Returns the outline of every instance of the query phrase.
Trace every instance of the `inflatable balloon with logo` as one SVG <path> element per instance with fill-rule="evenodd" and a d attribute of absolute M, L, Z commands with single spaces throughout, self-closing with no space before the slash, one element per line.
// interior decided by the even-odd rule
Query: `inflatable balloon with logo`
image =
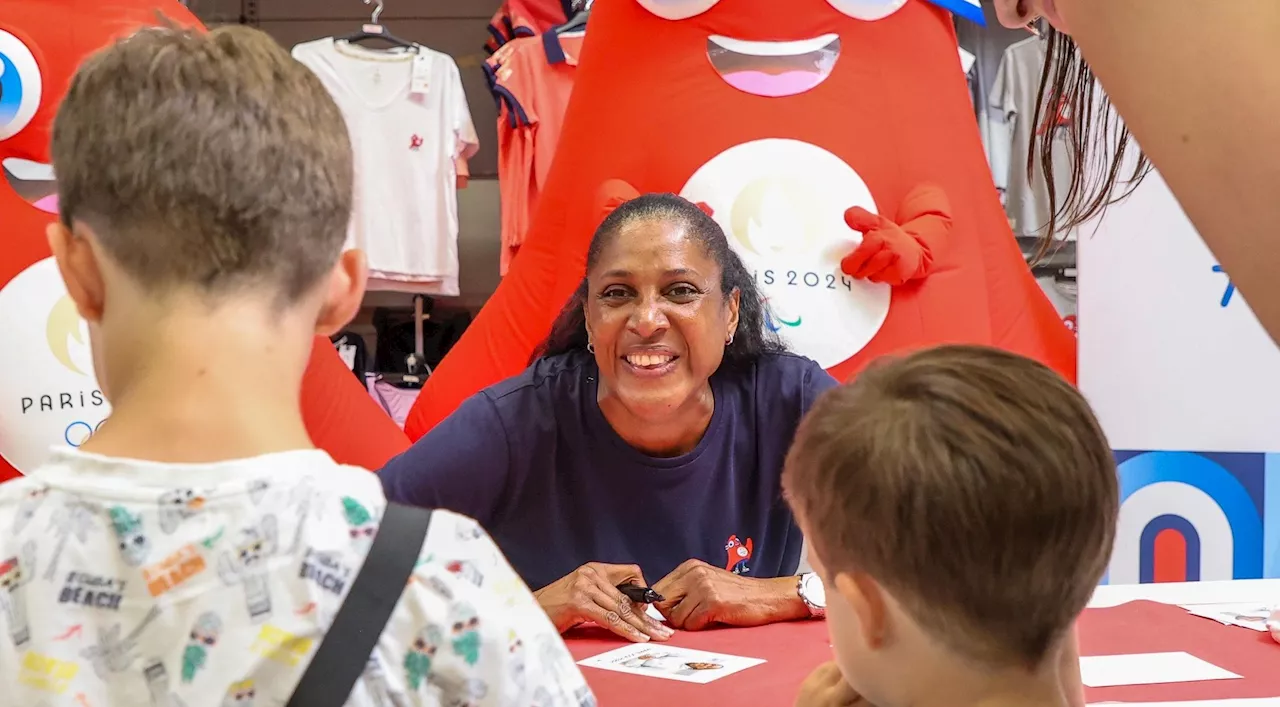
<path fill-rule="evenodd" d="M 86 328 L 66 294 L 46 243 L 45 226 L 57 216 L 56 185 L 49 161 L 49 140 L 55 110 L 76 67 L 84 57 L 118 37 L 163 20 L 185 26 L 199 26 L 199 21 L 175 0 L 5 0 L 0 5 L 0 178 L 0 373 L 0 480 L 11 478 L 40 464 L 52 445 L 81 445 L 108 415 L 109 405 L 96 385 Z M 371 399 L 325 339 L 318 339 L 304 384 L 303 406 L 308 428 L 317 444 L 341 461 L 376 469 L 408 444 L 404 435 Z"/>
<path fill-rule="evenodd" d="M 770 323 L 797 350 L 846 380 L 879 355 L 937 343 L 966 342 L 999 346 L 1040 360 L 1074 380 L 1075 340 L 1029 274 L 992 185 L 959 59 L 951 13 L 982 21 L 976 0 L 613 0 L 593 9 L 557 156 L 526 240 L 496 294 L 429 381 L 407 423 L 411 438 L 421 436 L 474 392 L 520 370 L 583 274 L 587 244 L 601 217 L 600 198 L 655 191 L 675 192 L 707 204 L 759 281 L 775 315 Z"/>

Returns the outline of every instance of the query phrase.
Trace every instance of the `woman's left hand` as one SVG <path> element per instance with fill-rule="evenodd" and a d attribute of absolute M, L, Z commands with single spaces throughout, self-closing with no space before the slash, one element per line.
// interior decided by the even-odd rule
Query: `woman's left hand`
<path fill-rule="evenodd" d="M 807 618 L 810 614 L 797 592 L 797 577 L 761 579 L 740 576 L 697 560 L 689 560 L 651 587 L 665 599 L 655 605 L 671 627 L 684 630 L 701 630 L 713 624 L 747 627 Z"/>

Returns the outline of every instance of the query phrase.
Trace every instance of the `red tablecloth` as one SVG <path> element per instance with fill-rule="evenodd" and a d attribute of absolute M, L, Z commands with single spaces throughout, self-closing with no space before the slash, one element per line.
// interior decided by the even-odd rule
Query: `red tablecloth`
<path fill-rule="evenodd" d="M 766 659 L 766 663 L 704 685 L 639 676 L 591 668 L 582 669 L 601 706 L 609 707 L 633 705 L 647 707 L 663 706 L 665 700 L 694 700 L 690 705 L 750 705 L 754 707 L 791 707 L 800 684 L 816 666 L 831 659 L 831 650 L 825 622 L 810 621 L 775 625 L 750 629 L 727 629 L 699 632 L 678 632 L 667 644 L 733 655 Z M 592 628 L 572 632 L 566 636 L 567 644 L 575 659 L 582 660 L 629 644 L 601 629 Z"/>
<path fill-rule="evenodd" d="M 1087 610 L 1080 624 L 1082 654 L 1099 655 L 1185 651 L 1238 674 L 1245 679 L 1164 685 L 1128 686 L 1087 690 L 1088 702 L 1115 701 L 1139 702 L 1200 700 L 1280 696 L 1280 646 L 1267 635 L 1193 616 L 1178 607 L 1146 602 L 1132 602 L 1115 608 Z M 798 622 L 751 629 L 726 629 L 702 632 L 679 632 L 669 644 L 689 648 L 764 659 L 768 662 L 704 685 L 643 677 L 591 668 L 582 668 L 602 707 L 651 707 L 665 700 L 697 700 L 689 704 L 747 704 L 760 707 L 791 707 L 800 684 L 816 666 L 831 659 L 830 641 L 823 622 Z M 566 636 L 569 648 L 578 661 L 628 644 L 599 628 L 575 631 Z"/>
<path fill-rule="evenodd" d="M 1114 701 L 1136 702 L 1205 700 L 1243 698 L 1280 697 L 1280 646 L 1269 635 L 1191 615 L 1179 607 L 1149 602 L 1133 602 L 1112 608 L 1087 610 L 1080 623 L 1081 653 L 1088 656 L 1183 651 L 1242 676 L 1244 679 L 1087 689 L 1089 702 Z"/>

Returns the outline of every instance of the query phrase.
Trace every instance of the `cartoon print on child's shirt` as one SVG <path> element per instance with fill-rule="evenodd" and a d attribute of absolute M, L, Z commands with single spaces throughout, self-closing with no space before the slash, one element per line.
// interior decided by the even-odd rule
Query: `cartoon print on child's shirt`
<path fill-rule="evenodd" d="M 41 486 L 29 490 L 19 503 L 13 522 L 13 536 L 21 535 L 33 518 L 49 494 L 49 487 Z"/>
<path fill-rule="evenodd" d="M 478 525 L 466 523 L 459 523 L 456 527 L 456 538 L 459 542 L 466 543 L 482 538 L 483 532 Z"/>
<path fill-rule="evenodd" d="M 575 692 L 575 697 L 579 707 L 597 707 L 597 702 L 595 697 L 588 685 L 582 684 Z"/>
<path fill-rule="evenodd" d="M 59 604 L 87 607 L 118 612 L 121 607 L 127 582 L 118 578 L 93 574 L 82 571 L 67 572 L 56 599 Z"/>
<path fill-rule="evenodd" d="M 571 656 L 561 640 L 557 640 L 558 636 L 543 634 L 537 639 L 537 652 L 542 665 L 549 666 L 561 665 L 566 658 L 571 660 Z"/>
<path fill-rule="evenodd" d="M 314 519 L 322 522 L 325 515 L 326 497 L 312 477 L 305 477 L 295 485 L 289 493 L 287 505 L 295 510 L 297 520 L 296 531 L 286 554 L 296 554 L 301 548 L 302 539 L 306 533 L 308 519 Z"/>
<path fill-rule="evenodd" d="M 168 673 L 162 661 L 158 658 L 152 658 L 145 663 L 143 670 L 143 675 L 149 691 L 152 707 L 185 707 L 185 703 L 174 693 L 170 691 L 170 681 Z"/>
<path fill-rule="evenodd" d="M 290 490 L 287 505 L 295 510 L 300 522 L 312 517 L 316 520 L 323 520 L 326 513 L 326 507 L 323 501 L 328 497 L 312 477 L 305 477 Z"/>
<path fill-rule="evenodd" d="M 260 479 L 254 479 L 248 482 L 248 493 L 251 500 L 255 505 L 260 504 L 265 497 L 270 488 L 270 484 L 266 480 Z"/>
<path fill-rule="evenodd" d="M 421 580 L 425 587 L 429 590 L 447 601 L 452 602 L 454 598 L 454 594 L 445 581 L 437 576 L 431 575 Z"/>
<path fill-rule="evenodd" d="M 520 693 L 523 693 L 526 687 L 526 660 L 523 642 L 515 630 L 510 630 L 508 640 L 508 650 L 510 655 L 509 664 L 509 673 L 508 677 L 511 683 L 516 686 Z"/>
<path fill-rule="evenodd" d="M 220 502 L 225 490 L 158 488 L 135 503 L 50 492 L 24 529 L 30 540 L 16 558 L 0 559 L 0 619 L 19 651 L 80 674 L 67 680 L 63 699 L 71 707 L 104 707 L 116 685 L 133 684 L 138 707 L 195 707 L 201 702 L 220 707 L 278 707 L 284 702 L 255 688 L 269 676 L 222 663 L 252 649 L 242 642 L 251 622 L 264 632 L 283 620 L 299 635 L 321 636 L 362 558 L 357 553 L 372 542 L 382 510 L 372 498 L 335 494 L 322 483 L 297 484 L 291 479 L 274 482 L 256 508 L 244 492 Z M 545 665 L 536 651 L 561 643 L 554 631 L 521 633 L 499 618 L 478 616 L 474 585 L 524 586 L 493 553 L 484 531 L 464 519 L 437 530 L 435 551 L 424 551 L 414 575 L 419 599 L 433 618 L 416 634 L 398 634 L 395 652 L 370 656 L 360 696 L 370 707 L 392 707 L 415 695 L 444 707 L 475 707 L 504 695 L 529 706 L 532 691 L 541 687 L 548 707 L 575 707 L 568 693 L 582 682 L 570 663 Z M 293 538 L 295 514 L 299 521 L 325 532 L 304 533 L 299 553 L 288 562 L 279 558 Z M 162 632 L 186 627 L 189 633 L 163 652 L 151 643 Z M 70 612 L 55 624 L 28 623 L 28 611 Z M 45 658 L 29 652 L 45 634 L 62 653 Z M 305 503 L 271 514 L 291 492 Z M 118 552 L 88 553 L 99 542 L 116 543 Z M 168 578 L 159 592 L 149 576 L 162 570 Z M 334 546 L 331 524 L 349 533 Z M 189 603 L 192 596 L 206 596 L 217 604 Z M 34 692 L 42 689 L 32 681 L 16 687 Z M 306 656 L 299 662 L 277 661 L 301 671 Z M 313 522 L 321 508 L 328 523 Z M 500 634 L 482 635 L 500 624 Z M 308 588 L 313 581 L 328 592 Z M 182 573 L 170 566 L 177 557 Z"/>
<path fill-rule="evenodd" d="M 23 546 L 22 557 L 12 557 L 0 562 L 0 601 L 7 616 L 9 633 L 16 649 L 21 650 L 30 640 L 30 627 L 26 607 L 25 586 L 30 583 L 34 576 L 36 547 L 33 541 L 28 541 Z"/>
<path fill-rule="evenodd" d="M 248 679 L 233 684 L 229 686 L 220 707 L 253 707 L 256 692 L 254 680 Z"/>
<path fill-rule="evenodd" d="M 394 697 L 381 661 L 375 651 L 370 657 L 362 674 L 361 679 L 366 691 L 367 696 L 374 707 L 398 707 L 397 701 Z"/>
<path fill-rule="evenodd" d="M 751 571 L 747 564 L 753 554 L 753 542 L 751 538 L 747 539 L 744 545 L 736 535 L 731 535 L 725 546 L 728 557 L 725 571 L 740 575 L 746 574 Z"/>
<path fill-rule="evenodd" d="M 207 550 L 213 550 L 223 536 L 225 531 L 225 527 L 219 527 L 214 533 L 206 537 L 200 541 L 200 545 Z"/>
<path fill-rule="evenodd" d="M 191 683 L 199 671 L 205 664 L 209 650 L 216 646 L 222 630 L 222 622 L 218 615 L 212 612 L 205 612 L 197 620 L 190 631 L 189 640 L 183 654 L 181 679 L 183 683 Z"/>
<path fill-rule="evenodd" d="M 158 500 L 159 510 L 159 518 L 161 529 L 165 534 L 173 534 L 183 521 L 193 517 L 203 509 L 205 504 L 205 498 L 192 489 L 186 488 L 177 488 L 161 494 Z"/>
<path fill-rule="evenodd" d="M 323 551 L 307 548 L 303 557 L 300 571 L 298 576 L 308 580 L 324 590 L 338 597 L 342 596 L 346 590 L 348 582 L 354 574 L 351 568 L 343 564 L 343 553 L 335 551 Z"/>
<path fill-rule="evenodd" d="M 68 539 L 73 537 L 83 545 L 87 540 L 91 530 L 96 529 L 95 513 L 93 508 L 81 502 L 71 501 L 53 513 L 50 524 L 50 528 L 58 538 L 54 552 L 43 574 L 45 581 L 53 581 Z"/>
<path fill-rule="evenodd" d="M 519 576 L 512 573 L 504 579 L 488 583 L 487 587 L 496 596 L 502 599 L 506 607 L 513 607 L 524 601 L 527 595 L 528 589 Z"/>
<path fill-rule="evenodd" d="M 121 639 L 122 624 L 116 623 L 109 628 L 98 627 L 96 643 L 80 653 L 81 657 L 91 662 L 94 671 L 101 680 L 109 680 L 111 673 L 119 673 L 129 669 L 136 657 L 133 652 L 137 645 L 139 636 L 160 616 L 161 610 L 158 606 L 153 606 L 146 616 L 125 638 Z"/>
<path fill-rule="evenodd" d="M 343 497 L 344 516 L 349 526 L 350 535 L 357 550 L 360 554 L 367 554 L 377 530 L 377 519 L 361 504 L 356 499 L 349 497 Z"/>
<path fill-rule="evenodd" d="M 419 632 L 405 657 L 404 665 L 408 685 L 415 691 L 419 689 L 430 673 L 432 661 L 443 641 L 443 637 L 439 628 L 431 624 Z"/>
<path fill-rule="evenodd" d="M 220 578 L 227 585 L 241 584 L 244 590 L 247 610 L 251 621 L 257 623 L 271 616 L 272 604 L 268 579 L 268 558 L 276 554 L 278 547 L 276 516 L 268 515 L 262 518 L 258 525 L 245 527 L 240 532 L 240 538 L 232 552 L 224 551 L 219 557 L 218 569 Z"/>
<path fill-rule="evenodd" d="M 488 692 L 488 686 L 484 681 L 477 679 L 468 679 L 464 681 L 452 676 L 441 675 L 437 680 L 444 694 L 450 695 L 449 701 L 443 703 L 445 707 L 477 707 Z"/>
<path fill-rule="evenodd" d="M 150 542 L 146 534 L 140 515 L 130 514 L 123 506 L 112 506 L 108 511 L 112 527 L 116 535 L 121 555 L 125 562 L 132 567 L 138 567 L 144 563 L 150 550 Z"/>
<path fill-rule="evenodd" d="M 452 638 L 452 645 L 454 652 L 465 660 L 468 665 L 474 666 L 479 661 L 481 640 L 478 631 L 480 620 L 474 608 L 468 604 L 458 601 L 449 607 L 449 622 L 451 626 Z"/>
<path fill-rule="evenodd" d="M 469 560 L 459 560 L 448 563 L 447 570 L 452 574 L 461 580 L 466 581 L 478 587 L 483 585 L 484 577 L 476 565 Z"/>

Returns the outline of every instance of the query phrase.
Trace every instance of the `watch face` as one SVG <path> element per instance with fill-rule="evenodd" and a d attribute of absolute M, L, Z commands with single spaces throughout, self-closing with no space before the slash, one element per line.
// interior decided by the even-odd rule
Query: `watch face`
<path fill-rule="evenodd" d="M 811 604 L 822 608 L 826 608 L 825 593 L 825 587 L 820 577 L 815 574 L 810 574 L 805 577 L 802 585 L 804 598 Z"/>

